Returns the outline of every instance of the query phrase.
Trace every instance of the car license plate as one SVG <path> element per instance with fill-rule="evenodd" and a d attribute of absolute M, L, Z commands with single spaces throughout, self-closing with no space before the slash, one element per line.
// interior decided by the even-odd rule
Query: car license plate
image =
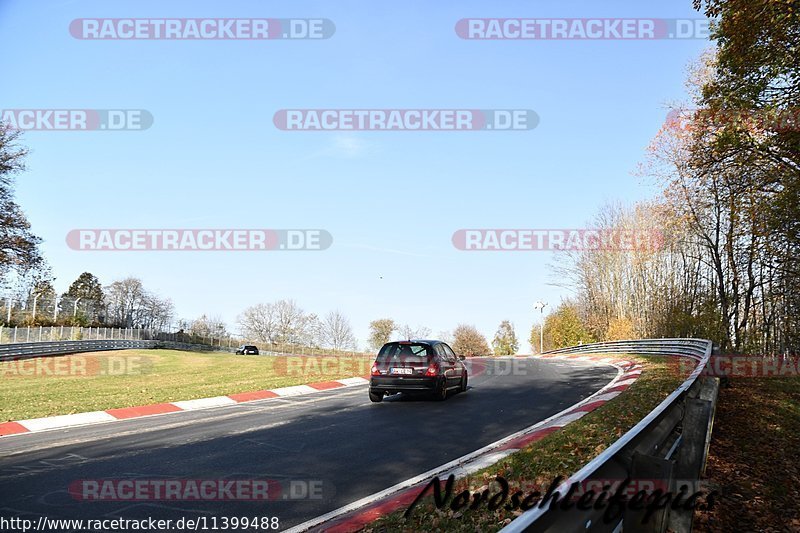
<path fill-rule="evenodd" d="M 394 367 L 389 371 L 393 374 L 403 374 L 405 375 L 414 373 L 412 368 L 400 368 Z"/>

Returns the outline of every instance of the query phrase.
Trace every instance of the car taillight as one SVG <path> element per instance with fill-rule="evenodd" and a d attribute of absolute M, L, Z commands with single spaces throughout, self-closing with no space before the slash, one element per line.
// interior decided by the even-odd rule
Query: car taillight
<path fill-rule="evenodd" d="M 437 376 L 439 372 L 439 368 L 438 364 L 434 363 L 431 363 L 427 369 L 426 371 L 426 375 L 429 376 Z"/>
<path fill-rule="evenodd" d="M 378 368 L 377 364 L 373 364 L 371 371 L 371 375 L 375 376 L 376 375 L 380 375 L 380 372 Z"/>

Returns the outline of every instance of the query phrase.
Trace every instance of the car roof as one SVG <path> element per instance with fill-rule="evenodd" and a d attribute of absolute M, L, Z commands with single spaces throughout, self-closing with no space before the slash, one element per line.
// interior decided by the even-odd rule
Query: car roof
<path fill-rule="evenodd" d="M 434 345 L 443 343 L 444 342 L 439 340 L 423 339 L 411 339 L 407 340 L 391 341 L 386 344 L 397 343 L 414 343 Z"/>

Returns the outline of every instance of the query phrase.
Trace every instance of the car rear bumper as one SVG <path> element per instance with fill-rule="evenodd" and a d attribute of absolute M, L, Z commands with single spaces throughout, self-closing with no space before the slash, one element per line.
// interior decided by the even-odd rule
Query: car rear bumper
<path fill-rule="evenodd" d="M 391 394 L 399 392 L 418 393 L 430 393 L 435 391 L 440 383 L 441 377 L 394 376 L 373 376 L 370 381 L 370 392 L 375 393 L 386 393 Z"/>

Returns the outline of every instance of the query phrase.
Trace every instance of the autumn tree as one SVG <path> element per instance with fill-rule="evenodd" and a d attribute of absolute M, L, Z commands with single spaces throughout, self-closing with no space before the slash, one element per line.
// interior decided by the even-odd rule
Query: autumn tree
<path fill-rule="evenodd" d="M 52 323 L 53 309 L 53 305 L 55 305 L 56 293 L 51 278 L 47 277 L 46 278 L 35 281 L 30 288 L 26 304 L 27 315 L 25 321 L 27 325 Z"/>
<path fill-rule="evenodd" d="M 379 350 L 383 345 L 389 342 L 397 328 L 397 324 L 391 318 L 384 318 L 371 321 L 369 325 L 369 346 L 375 350 Z"/>
<path fill-rule="evenodd" d="M 421 339 L 425 339 L 430 336 L 431 332 L 430 328 L 423 326 L 419 325 L 415 327 L 406 324 L 398 327 L 398 334 L 402 340 Z"/>
<path fill-rule="evenodd" d="M 145 289 L 141 280 L 134 277 L 128 277 L 111 283 L 104 291 L 106 295 L 107 318 L 108 324 L 120 327 L 137 327 L 162 331 L 167 329 L 174 316 L 174 306 L 169 298 L 162 298 Z"/>
<path fill-rule="evenodd" d="M 101 283 L 98 278 L 89 272 L 83 272 L 78 277 L 61 296 L 59 303 L 59 314 L 68 317 L 78 317 L 92 322 L 97 321 L 104 316 L 104 308 L 105 296 Z"/>
<path fill-rule="evenodd" d="M 41 240 L 32 233 L 30 224 L 14 197 L 14 177 L 25 169 L 24 160 L 28 151 L 17 143 L 21 132 L 12 130 L 0 121 L 0 278 L 4 278 L 10 271 L 25 272 L 37 268 L 43 261 L 39 248 Z"/>
<path fill-rule="evenodd" d="M 274 305 L 270 303 L 260 303 L 247 308 L 238 316 L 238 323 L 241 328 L 243 335 L 247 338 L 256 340 L 265 343 L 272 344 L 276 342 L 277 334 L 277 328 Z"/>
<path fill-rule="evenodd" d="M 578 306 L 573 301 L 565 300 L 552 312 L 545 318 L 544 327 L 544 350 L 549 350 L 589 343 L 594 341 L 585 324 L 580 318 Z M 537 346 L 539 342 L 539 328 L 535 326 L 531 329 L 530 341 L 532 346 Z"/>
<path fill-rule="evenodd" d="M 297 304 L 294 300 L 279 300 L 275 302 L 258 304 L 245 309 L 239 317 L 238 321 L 244 335 L 251 338 L 270 344 L 300 344 L 308 335 L 310 322 L 309 317 Z"/>
<path fill-rule="evenodd" d="M 614 318 L 609 322 L 609 326 L 604 337 L 604 340 L 609 341 L 630 340 L 638 338 L 635 332 L 632 320 L 625 317 L 617 317 L 619 318 Z"/>
<path fill-rule="evenodd" d="M 349 321 L 343 313 L 337 310 L 329 312 L 322 321 L 322 335 L 323 345 L 337 351 L 342 350 L 354 350 L 356 347 L 356 340 Z"/>
<path fill-rule="evenodd" d="M 485 337 L 479 332 L 475 326 L 463 324 L 459 324 L 455 329 L 453 333 L 453 343 L 452 348 L 457 355 L 463 355 L 468 357 L 477 356 L 485 356 L 491 353 L 488 343 Z"/>
<path fill-rule="evenodd" d="M 201 316 L 191 321 L 188 325 L 188 332 L 192 335 L 208 338 L 221 338 L 227 336 L 227 328 L 225 323 L 221 317 L 217 315 L 210 316 L 206 314 L 202 314 Z"/>
<path fill-rule="evenodd" d="M 495 355 L 513 355 L 517 353 L 519 347 L 513 324 L 507 320 L 503 320 L 500 324 L 492 342 Z"/>
<path fill-rule="evenodd" d="M 726 234 L 720 261 L 741 263 L 740 269 L 725 268 L 727 276 L 718 291 L 727 309 L 723 312 L 730 348 L 739 351 L 787 352 L 800 350 L 800 214 L 800 65 L 797 58 L 800 47 L 800 12 L 796 2 L 785 0 L 695 0 L 695 7 L 714 19 L 711 37 L 718 43 L 713 75 L 703 85 L 699 104 L 706 117 L 722 116 L 726 120 L 708 121 L 696 129 L 691 152 L 691 165 L 697 175 L 713 177 L 724 185 L 722 201 L 729 213 L 743 220 Z M 724 202 L 727 196 L 731 198 L 729 208 Z"/>

